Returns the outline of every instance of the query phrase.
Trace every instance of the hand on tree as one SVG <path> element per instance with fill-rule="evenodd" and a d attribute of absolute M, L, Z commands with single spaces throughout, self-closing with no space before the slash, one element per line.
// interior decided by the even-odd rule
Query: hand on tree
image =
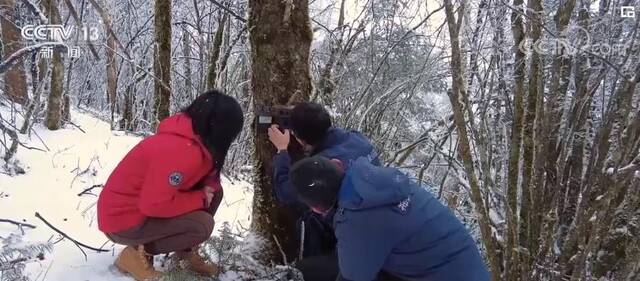
<path fill-rule="evenodd" d="M 279 126 L 277 125 L 273 125 L 268 129 L 268 133 L 269 139 L 276 148 L 278 151 L 287 150 L 290 140 L 290 132 L 288 129 L 284 130 L 284 133 L 280 131 Z"/>

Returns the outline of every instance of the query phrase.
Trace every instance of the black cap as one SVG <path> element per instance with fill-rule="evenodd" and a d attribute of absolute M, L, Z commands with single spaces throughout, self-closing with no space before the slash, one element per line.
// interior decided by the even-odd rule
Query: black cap
<path fill-rule="evenodd" d="M 315 207 L 330 208 L 336 201 L 344 175 L 344 173 L 338 165 L 326 157 L 318 156 L 314 156 L 301 160 L 294 164 L 290 172 L 290 179 L 293 187 L 300 200 L 308 205 Z"/>
<path fill-rule="evenodd" d="M 291 112 L 291 127 L 296 137 L 297 137 L 309 144 L 315 146 L 323 142 L 326 137 L 328 132 L 332 125 L 331 117 L 325 108 L 319 104 L 310 102 L 304 102 L 296 105 Z"/>

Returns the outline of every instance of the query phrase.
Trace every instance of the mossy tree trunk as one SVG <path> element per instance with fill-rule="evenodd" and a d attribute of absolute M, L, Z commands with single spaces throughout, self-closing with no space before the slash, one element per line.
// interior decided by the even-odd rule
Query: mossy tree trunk
<path fill-rule="evenodd" d="M 156 78 L 154 88 L 155 104 L 154 102 L 155 116 L 154 124 L 170 115 L 171 81 L 171 22 L 172 18 L 171 13 L 171 0 L 156 0 L 155 5 L 155 40 L 154 63 L 154 69 Z"/>
<path fill-rule="evenodd" d="M 291 104 L 294 102 L 308 100 L 312 89 L 311 79 L 309 71 L 309 55 L 312 36 L 309 20 L 307 0 L 274 1 L 270 0 L 249 0 L 249 18 L 252 64 L 251 85 L 254 107 Z M 257 170 L 254 195 L 253 220 L 253 228 L 271 242 L 271 248 L 265 251 L 265 259 L 275 259 L 281 256 L 278 246 L 273 242 L 276 238 L 289 261 L 296 257 L 300 238 L 295 236 L 295 216 L 291 216 L 291 212 L 284 207 L 278 206 L 273 195 L 272 184 L 272 158 L 275 152 L 273 145 L 269 142 L 266 132 L 254 130 L 255 156 Z"/>

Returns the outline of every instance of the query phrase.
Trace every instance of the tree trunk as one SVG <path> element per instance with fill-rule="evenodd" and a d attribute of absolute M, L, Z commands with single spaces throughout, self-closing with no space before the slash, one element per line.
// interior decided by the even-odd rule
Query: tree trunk
<path fill-rule="evenodd" d="M 455 18 L 453 5 L 450 0 L 445 0 L 444 4 L 450 37 L 452 54 L 451 59 L 452 89 L 449 93 L 449 97 L 452 107 L 454 118 L 454 123 L 457 129 L 459 141 L 458 152 L 463 161 L 464 168 L 467 175 L 471 191 L 471 197 L 478 215 L 478 221 L 486 251 L 492 276 L 492 280 L 498 280 L 501 274 L 500 265 L 500 261 L 497 256 L 496 248 L 491 231 L 489 217 L 485 202 L 482 194 L 476 174 L 471 152 L 471 147 L 466 126 L 465 113 L 464 107 L 471 106 L 463 101 L 467 100 L 466 85 L 459 42 L 459 35 L 460 27 Z M 464 11 L 464 5 L 459 9 Z M 461 11 L 459 17 L 464 13 Z"/>
<path fill-rule="evenodd" d="M 154 85 L 154 91 L 155 101 L 154 105 L 155 113 L 153 122 L 154 126 L 161 120 L 170 115 L 171 77 L 171 0 L 156 0 L 155 5 L 155 40 L 154 63 L 154 68 L 156 79 Z"/>
<path fill-rule="evenodd" d="M 285 1 L 259 0 L 249 0 L 249 20 L 252 64 L 251 85 L 255 108 L 267 106 L 291 104 L 292 102 L 308 100 L 312 89 L 309 67 L 309 55 L 312 36 L 309 20 L 307 0 Z M 257 169 L 253 210 L 253 228 L 271 242 L 275 237 L 281 246 L 287 258 L 291 259 L 297 256 L 296 252 L 299 238 L 295 237 L 295 222 L 290 211 L 277 205 L 272 190 L 272 160 L 275 150 L 269 141 L 266 132 L 254 131 L 256 165 Z M 273 258 L 280 255 L 275 244 L 271 243 L 271 248 L 265 251 L 265 258 Z"/>
<path fill-rule="evenodd" d="M 336 41 L 332 43 L 329 58 L 322 71 L 322 73 L 318 83 L 318 88 L 315 95 L 320 96 L 320 98 L 324 100 L 325 104 L 329 105 L 333 105 L 333 93 L 335 89 L 335 83 L 333 77 L 333 69 L 339 56 L 339 54 L 342 50 L 344 33 L 345 25 L 344 27 L 345 13 L 345 4 L 346 0 L 341 0 L 339 15 L 337 26 L 337 34 L 331 34 L 331 37 Z"/>
<path fill-rule="evenodd" d="M 185 68 L 185 95 L 190 102 L 196 98 L 193 94 L 193 85 L 191 75 L 192 77 L 191 62 L 191 51 L 190 36 L 188 31 L 184 27 L 183 32 L 182 40 L 183 46 L 183 52 Z"/>
<path fill-rule="evenodd" d="M 519 245 L 518 240 L 519 236 L 518 207 L 518 187 L 520 171 L 521 149 L 524 112 L 524 99 L 526 56 L 519 47 L 526 36 L 522 17 L 521 13 L 524 13 L 523 0 L 514 0 L 514 5 L 518 11 L 513 11 L 511 17 L 513 38 L 514 40 L 513 50 L 515 55 L 514 74 L 515 84 L 514 92 L 513 113 L 509 150 L 507 200 L 507 245 L 505 250 L 506 260 L 506 280 L 511 281 L 515 281 L 519 279 Z M 522 211 L 525 215 L 528 211 L 527 205 L 522 205 Z"/>
<path fill-rule="evenodd" d="M 218 76 L 217 69 L 219 56 L 222 45 L 225 26 L 229 18 L 229 14 L 225 13 L 222 19 L 218 24 L 218 28 L 217 29 L 212 47 L 210 51 L 210 60 L 208 68 L 207 81 L 207 89 L 212 89 L 216 88 L 217 74 Z"/>
<path fill-rule="evenodd" d="M 523 271 L 526 275 L 530 272 L 531 268 L 532 257 L 535 257 L 538 242 L 533 239 L 537 236 L 532 231 L 538 227 L 531 225 L 535 221 L 534 217 L 541 216 L 541 212 L 536 209 L 539 203 L 534 200 L 537 186 L 532 185 L 532 177 L 534 170 L 534 152 L 536 139 L 534 137 L 534 129 L 536 121 L 536 113 L 538 109 L 537 99 L 542 93 L 542 88 L 541 67 L 542 61 L 540 55 L 536 52 L 532 52 L 529 76 L 529 89 L 527 97 L 527 106 L 525 114 L 523 133 L 523 165 L 522 188 L 522 204 L 521 221 L 520 246 L 529 249 L 529 255 L 523 255 L 524 262 L 523 267 Z M 541 38 L 542 10 L 541 0 L 528 0 L 528 15 L 532 18 L 531 29 L 531 38 L 532 42 L 536 42 Z"/>
<path fill-rule="evenodd" d="M 114 117 L 116 106 L 117 85 L 117 81 L 116 48 L 116 44 L 115 39 L 112 33 L 107 32 L 107 38 L 105 51 L 106 55 L 106 67 L 107 79 L 106 92 L 111 112 L 111 125 L 113 129 L 114 123 Z M 112 25 L 111 20 L 111 14 L 109 6 L 103 3 L 102 7 L 105 7 L 105 21 L 104 23 L 106 31 Z"/>
<path fill-rule="evenodd" d="M 23 47 L 23 41 L 20 34 L 20 30 L 14 23 L 15 14 L 14 10 L 16 5 L 15 0 L 0 0 L 0 14 L 5 15 L 0 18 L 0 27 L 2 31 L 2 44 L 3 52 L 0 56 L 0 58 L 8 57 L 18 50 Z M 26 75 L 24 67 L 23 59 L 19 59 L 15 65 L 4 74 L 4 91 L 10 100 L 19 104 L 25 105 L 28 99 L 27 90 Z"/>
<path fill-rule="evenodd" d="M 52 63 L 52 70 L 50 86 L 50 94 L 48 100 L 45 123 L 46 127 L 51 130 L 56 130 L 60 128 L 62 115 L 62 100 L 64 77 L 64 66 L 60 48 L 54 48 Z M 51 24 L 60 24 L 61 20 L 57 5 L 57 0 L 44 0 L 42 4 Z"/>

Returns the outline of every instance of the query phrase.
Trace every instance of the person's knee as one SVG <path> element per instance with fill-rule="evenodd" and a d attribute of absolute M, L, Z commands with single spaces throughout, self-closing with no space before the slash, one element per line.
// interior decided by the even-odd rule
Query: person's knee
<path fill-rule="evenodd" d="M 206 241 L 211 235 L 213 231 L 214 227 L 214 220 L 212 215 L 207 212 L 203 211 L 197 211 L 190 214 L 189 218 L 192 223 L 192 231 L 194 236 L 197 237 L 199 243 Z"/>

